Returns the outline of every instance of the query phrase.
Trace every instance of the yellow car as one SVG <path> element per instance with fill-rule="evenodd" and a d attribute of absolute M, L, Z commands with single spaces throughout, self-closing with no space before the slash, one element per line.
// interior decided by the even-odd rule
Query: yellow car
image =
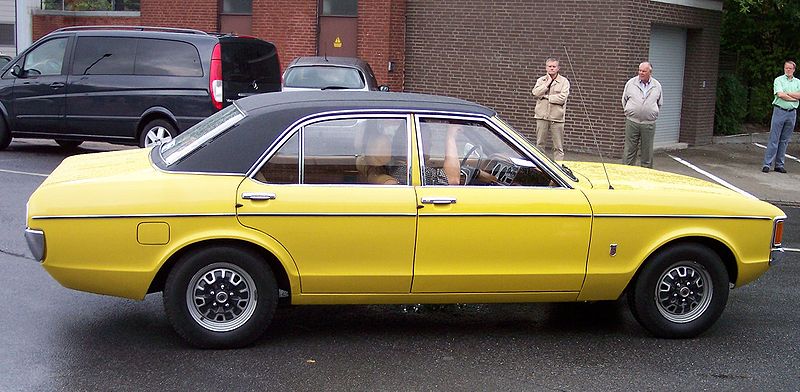
<path fill-rule="evenodd" d="M 26 237 L 33 254 L 52 277 L 67 288 L 134 299 L 162 290 L 167 317 L 181 336 L 198 347 L 240 347 L 255 341 L 268 326 L 279 301 L 297 305 L 316 304 L 488 303 L 615 300 L 626 294 L 635 317 L 652 335 L 669 338 L 694 337 L 709 328 L 723 312 L 730 288 L 747 284 L 765 272 L 781 250 L 784 213 L 778 208 L 705 181 L 643 168 L 585 163 L 555 164 L 486 107 L 453 98 L 401 93 L 321 91 L 257 95 L 237 101 L 167 143 L 150 148 L 68 157 L 33 194 L 28 203 Z"/>

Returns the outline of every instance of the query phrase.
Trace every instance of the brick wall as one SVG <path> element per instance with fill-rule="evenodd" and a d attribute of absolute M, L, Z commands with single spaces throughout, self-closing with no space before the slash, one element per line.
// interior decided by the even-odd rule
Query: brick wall
<path fill-rule="evenodd" d="M 516 128 L 530 137 L 535 134 L 534 103 L 529 93 L 536 79 L 544 74 L 544 58 L 554 56 L 561 60 L 561 73 L 571 81 L 573 87 L 567 107 L 567 124 L 565 128 L 565 148 L 573 151 L 596 152 L 595 139 L 605 156 L 620 157 L 623 149 L 624 121 L 620 101 L 624 83 L 636 74 L 638 64 L 648 57 L 651 24 L 657 23 L 691 28 L 687 45 L 687 62 L 681 140 L 693 144 L 709 143 L 712 133 L 720 17 L 721 13 L 643 0 L 591 1 L 560 1 L 557 8 L 544 1 L 443 1 L 407 0 L 405 89 L 409 91 L 451 95 L 484 104 L 495 109 Z M 696 88 L 704 79 L 707 88 Z"/>
<path fill-rule="evenodd" d="M 94 25 L 141 25 L 142 23 L 139 17 L 117 17 L 103 16 L 99 17 L 87 16 L 48 15 L 33 15 L 32 22 L 32 40 L 35 41 L 50 32 L 59 28 L 71 26 Z"/>
<path fill-rule="evenodd" d="M 283 69 L 294 57 L 315 55 L 317 51 L 317 0 L 253 0 L 253 35 L 262 39 L 272 42 L 276 45 Z"/>
<path fill-rule="evenodd" d="M 379 83 L 388 85 L 392 91 L 402 91 L 403 87 L 405 36 L 405 0 L 360 0 L 358 4 L 358 56 L 368 62 L 371 66 Z M 389 60 L 393 62 L 394 66 L 392 73 L 388 71 Z"/>

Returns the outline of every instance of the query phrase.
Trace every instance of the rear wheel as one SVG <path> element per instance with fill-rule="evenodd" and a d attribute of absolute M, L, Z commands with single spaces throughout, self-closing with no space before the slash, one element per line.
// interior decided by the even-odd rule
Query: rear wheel
<path fill-rule="evenodd" d="M 631 310 L 638 322 L 653 335 L 664 338 L 688 338 L 696 336 L 707 330 L 720 316 L 726 305 L 729 291 L 729 279 L 728 272 L 717 254 L 705 246 L 687 243 L 674 246 L 660 253 L 646 264 L 628 294 L 628 299 Z"/>
<path fill-rule="evenodd" d="M 76 148 L 84 142 L 80 140 L 64 140 L 56 139 L 55 142 L 60 146 L 64 148 L 71 149 Z"/>
<path fill-rule="evenodd" d="M 0 117 L 0 150 L 7 148 L 12 140 L 11 133 L 1 115 Z"/>
<path fill-rule="evenodd" d="M 176 128 L 168 121 L 161 119 L 158 119 L 148 122 L 143 128 L 139 140 L 139 147 L 147 147 L 158 142 L 165 143 L 171 140 L 177 135 Z"/>
<path fill-rule="evenodd" d="M 183 257 L 169 274 L 162 295 L 167 316 L 176 331 L 192 345 L 203 348 L 234 348 L 248 345 L 261 336 L 271 320 L 277 304 L 278 292 L 276 281 L 268 264 L 257 253 L 234 247 L 214 247 L 193 252 Z"/>

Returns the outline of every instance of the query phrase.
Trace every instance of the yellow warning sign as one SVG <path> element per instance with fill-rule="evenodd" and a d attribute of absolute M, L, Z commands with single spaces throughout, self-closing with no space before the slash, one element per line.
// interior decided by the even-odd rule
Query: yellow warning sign
<path fill-rule="evenodd" d="M 333 46 L 335 48 L 341 48 L 342 46 L 342 42 L 339 36 L 338 38 L 338 35 L 334 41 Z"/>

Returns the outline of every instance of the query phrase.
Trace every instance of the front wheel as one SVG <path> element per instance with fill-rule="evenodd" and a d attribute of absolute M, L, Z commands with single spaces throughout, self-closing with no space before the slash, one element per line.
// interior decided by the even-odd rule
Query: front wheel
<path fill-rule="evenodd" d="M 167 278 L 163 294 L 163 299 L 166 313 L 174 329 L 192 345 L 203 348 L 234 348 L 248 345 L 261 336 L 272 319 L 278 300 L 278 288 L 273 274 L 267 263 L 256 253 L 243 249 L 231 247 L 213 247 L 193 252 L 181 258 Z"/>
<path fill-rule="evenodd" d="M 641 325 L 655 336 L 665 338 L 688 338 L 696 336 L 707 330 L 721 315 L 726 305 L 729 291 L 729 279 L 728 272 L 717 254 L 705 246 L 687 243 L 674 246 L 658 254 L 646 264 L 628 294 L 629 305 L 634 316 Z"/>
<path fill-rule="evenodd" d="M 161 119 L 158 119 L 151 121 L 144 126 L 140 135 L 139 142 L 139 147 L 147 147 L 158 142 L 165 143 L 173 139 L 177 134 L 176 128 L 168 121 Z"/>

